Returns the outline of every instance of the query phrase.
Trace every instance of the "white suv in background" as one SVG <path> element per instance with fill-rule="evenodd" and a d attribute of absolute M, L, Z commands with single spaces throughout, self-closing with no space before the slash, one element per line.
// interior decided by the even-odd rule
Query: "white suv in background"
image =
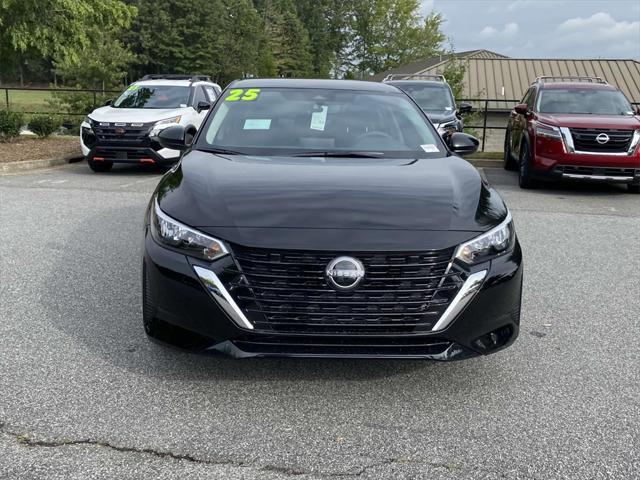
<path fill-rule="evenodd" d="M 85 118 L 81 125 L 80 140 L 82 151 L 90 168 L 97 172 L 105 172 L 110 170 L 114 163 L 159 164 L 172 164 L 180 158 L 180 151 L 163 148 L 154 138 L 160 130 L 173 125 L 185 126 L 187 135 L 194 135 L 201 124 L 207 112 L 221 91 L 220 86 L 205 76 L 193 75 L 148 75 L 130 85 L 118 98 L 95 110 Z"/>

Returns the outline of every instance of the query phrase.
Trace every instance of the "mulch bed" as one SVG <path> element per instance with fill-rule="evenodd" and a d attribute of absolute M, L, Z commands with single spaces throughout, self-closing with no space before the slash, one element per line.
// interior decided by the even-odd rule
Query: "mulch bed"
<path fill-rule="evenodd" d="M 44 139 L 31 138 L 27 137 L 21 137 L 9 142 L 0 142 L 0 163 L 9 162 L 35 160 L 74 156 L 82 156 L 78 137 L 52 137 Z"/>

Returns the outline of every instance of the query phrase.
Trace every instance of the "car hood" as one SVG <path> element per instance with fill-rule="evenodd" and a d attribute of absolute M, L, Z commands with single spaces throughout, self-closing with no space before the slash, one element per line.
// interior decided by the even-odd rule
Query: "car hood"
<path fill-rule="evenodd" d="M 426 114 L 433 124 L 439 124 L 444 123 L 451 122 L 456 120 L 455 112 L 451 111 L 437 111 L 439 112 L 431 111 L 425 111 L 425 115 Z"/>
<path fill-rule="evenodd" d="M 122 108 L 115 108 L 108 106 L 96 109 L 88 116 L 97 122 L 102 122 L 143 123 L 148 123 L 166 119 L 185 114 L 189 108 L 165 109 L 144 109 Z"/>
<path fill-rule="evenodd" d="M 541 122 L 560 127 L 587 128 L 635 129 L 640 127 L 640 118 L 636 116 L 612 115 L 570 114 L 538 114 L 538 118 Z"/>
<path fill-rule="evenodd" d="M 186 224 L 223 239 L 246 245 L 271 245 L 286 248 L 297 248 L 290 232 L 297 230 L 295 238 L 307 248 L 340 249 L 349 246 L 408 249 L 425 248 L 441 248 L 459 243 L 491 228 L 506 216 L 506 207 L 497 193 L 483 181 L 477 170 L 465 161 L 453 156 L 436 159 L 406 160 L 251 157 L 247 156 L 222 156 L 192 150 L 183 158 L 182 162 L 163 177 L 157 189 L 160 208 L 168 215 Z M 398 231 L 408 232 L 398 236 Z M 442 232 L 436 235 L 427 232 Z"/>

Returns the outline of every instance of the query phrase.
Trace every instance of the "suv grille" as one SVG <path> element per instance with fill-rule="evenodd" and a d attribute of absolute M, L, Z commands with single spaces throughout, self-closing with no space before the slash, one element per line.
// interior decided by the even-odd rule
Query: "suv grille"
<path fill-rule="evenodd" d="M 575 149 L 579 151 L 610 153 L 620 153 L 627 152 L 633 136 L 633 130 L 592 129 L 580 128 L 571 128 L 570 130 L 573 138 Z M 609 141 L 601 145 L 596 139 L 599 135 L 604 133 L 609 137 Z"/>
<path fill-rule="evenodd" d="M 455 249 L 404 253 L 346 252 L 327 252 L 288 250 L 273 250 L 243 247 L 235 245 L 232 250 L 240 270 L 229 276 L 235 278 L 226 286 L 257 330 L 319 334 L 332 333 L 376 334 L 430 331 L 454 297 L 463 282 L 458 273 L 445 273 Z M 366 273 L 363 282 L 352 291 L 336 291 L 329 287 L 324 276 L 325 269 L 331 260 L 340 255 L 348 255 L 362 261 Z"/>
<path fill-rule="evenodd" d="M 101 126 L 99 122 L 94 122 L 92 127 L 96 135 L 98 143 L 102 145 L 133 146 L 137 147 L 150 146 L 151 144 L 148 134 L 152 124 L 132 124 L 128 124 L 119 126 L 112 123 L 107 126 Z"/>

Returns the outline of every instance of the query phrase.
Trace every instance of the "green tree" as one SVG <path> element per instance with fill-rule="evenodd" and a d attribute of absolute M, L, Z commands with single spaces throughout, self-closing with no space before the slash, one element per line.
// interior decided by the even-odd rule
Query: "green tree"
<path fill-rule="evenodd" d="M 263 0 L 255 3 L 263 19 L 267 45 L 273 58 L 276 75 L 282 77 L 304 77 L 313 75 L 312 58 L 308 32 L 298 16 L 297 10 L 292 0 Z"/>
<path fill-rule="evenodd" d="M 0 5 L 0 44 L 2 50 L 9 49 L 19 52 L 25 52 L 32 49 L 40 53 L 41 57 L 52 57 L 69 59 L 71 61 L 79 61 L 82 49 L 90 45 L 92 40 L 89 31 L 91 26 L 99 27 L 113 25 L 123 27 L 128 26 L 136 11 L 119 0 L 102 0 L 98 2 L 90 0 L 1 0 Z"/>
<path fill-rule="evenodd" d="M 441 53 L 446 39 L 440 28 L 443 20 L 439 14 L 433 13 L 423 19 L 420 15 L 420 4 L 418 0 L 351 0 L 354 2 L 351 17 L 352 50 L 349 62 L 351 68 L 360 71 L 361 75 L 379 72 L 421 59 L 427 58 Z"/>

